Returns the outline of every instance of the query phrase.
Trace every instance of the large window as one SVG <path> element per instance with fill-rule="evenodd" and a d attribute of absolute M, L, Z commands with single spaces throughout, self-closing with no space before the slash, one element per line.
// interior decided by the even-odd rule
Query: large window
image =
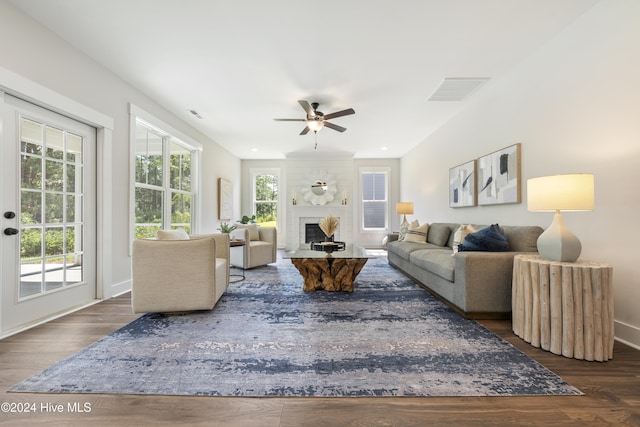
<path fill-rule="evenodd" d="M 252 173 L 253 195 L 253 211 L 256 217 L 256 222 L 260 224 L 264 227 L 276 227 L 278 218 L 278 200 L 279 192 L 278 188 L 279 174 L 277 171 L 261 171 Z"/>
<path fill-rule="evenodd" d="M 361 225 L 363 230 L 383 230 L 387 229 L 388 221 L 387 217 L 388 207 L 388 171 L 361 171 L 361 178 L 362 210 Z"/>
<path fill-rule="evenodd" d="M 193 217 L 193 203 L 195 194 L 192 182 L 192 167 L 196 150 L 167 134 L 140 120 L 136 120 L 135 143 L 135 181 L 134 212 L 135 238 L 154 237 L 157 231 L 161 229 L 183 228 L 187 233 L 191 233 Z"/>

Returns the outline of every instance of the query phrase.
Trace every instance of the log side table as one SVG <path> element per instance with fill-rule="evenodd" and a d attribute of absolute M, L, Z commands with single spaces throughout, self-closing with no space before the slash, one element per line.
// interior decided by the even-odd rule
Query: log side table
<path fill-rule="evenodd" d="M 593 361 L 606 361 L 613 358 L 614 328 L 614 319 L 612 269 L 611 265 L 585 260 L 579 260 L 573 263 L 544 260 L 538 255 L 518 254 L 514 259 L 512 290 L 512 305 L 513 333 L 532 345 L 565 357 Z"/>

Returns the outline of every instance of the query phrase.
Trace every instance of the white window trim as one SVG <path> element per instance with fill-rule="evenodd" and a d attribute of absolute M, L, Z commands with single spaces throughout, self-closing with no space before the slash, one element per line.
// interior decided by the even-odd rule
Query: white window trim
<path fill-rule="evenodd" d="M 389 191 L 390 185 L 391 167 L 381 167 L 371 166 L 369 167 L 360 167 L 358 176 L 359 182 L 358 193 L 359 191 L 358 206 L 358 225 L 360 232 L 365 233 L 380 232 L 389 230 L 390 214 L 390 198 Z M 386 188 L 385 190 L 387 207 L 386 211 L 384 228 L 364 228 L 364 217 L 363 196 L 362 192 L 363 184 L 363 173 L 377 173 L 386 175 L 385 184 Z"/>
<path fill-rule="evenodd" d="M 277 217 L 276 226 L 279 231 L 283 229 L 281 225 L 283 220 L 284 204 L 284 199 L 282 192 L 282 185 L 281 168 L 250 168 L 250 180 L 251 190 L 250 188 L 251 197 L 250 201 L 251 205 L 251 215 L 256 215 L 256 211 L 255 207 L 256 203 L 255 180 L 257 175 L 276 175 L 278 182 L 278 199 L 276 203 L 277 205 Z"/>
<path fill-rule="evenodd" d="M 201 153 L 203 149 L 201 144 L 151 114 L 131 103 L 129 104 L 130 122 L 129 147 L 130 151 L 129 156 L 130 165 L 129 172 L 129 201 L 130 205 L 129 232 L 129 250 L 131 255 L 132 244 L 135 237 L 135 154 L 136 127 L 138 121 L 164 137 L 170 138 L 172 142 L 190 150 L 194 150 L 191 167 L 192 177 L 191 183 L 193 187 L 192 192 L 194 196 L 191 201 L 193 210 L 192 227 L 191 234 L 198 234 L 200 227 L 199 220 L 202 216 L 200 210 L 200 192 L 201 184 L 200 163 Z M 168 144 L 163 144 L 163 150 L 167 149 Z"/>

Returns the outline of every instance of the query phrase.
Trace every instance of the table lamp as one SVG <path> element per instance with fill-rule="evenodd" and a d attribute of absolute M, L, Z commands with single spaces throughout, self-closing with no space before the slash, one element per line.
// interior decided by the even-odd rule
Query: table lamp
<path fill-rule="evenodd" d="M 407 226 L 408 224 L 406 217 L 407 214 L 411 214 L 410 215 L 414 213 L 414 206 L 413 202 L 398 202 L 396 205 L 396 209 L 397 213 L 404 216 L 403 219 L 402 225 L 403 225 Z"/>
<path fill-rule="evenodd" d="M 565 262 L 574 262 L 579 258 L 581 251 L 581 244 L 578 238 L 565 226 L 560 211 L 589 211 L 594 209 L 594 176 L 590 174 L 565 174 L 535 178 L 527 180 L 527 198 L 529 211 L 548 211 L 555 212 L 552 224 L 539 237 L 537 241 L 538 251 L 543 259 Z"/>

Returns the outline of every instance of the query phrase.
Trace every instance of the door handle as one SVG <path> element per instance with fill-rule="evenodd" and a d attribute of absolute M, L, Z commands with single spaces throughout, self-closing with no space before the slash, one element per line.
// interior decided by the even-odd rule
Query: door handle
<path fill-rule="evenodd" d="M 19 233 L 19 230 L 14 228 L 5 228 L 4 230 L 4 234 L 8 236 L 15 235 Z"/>

